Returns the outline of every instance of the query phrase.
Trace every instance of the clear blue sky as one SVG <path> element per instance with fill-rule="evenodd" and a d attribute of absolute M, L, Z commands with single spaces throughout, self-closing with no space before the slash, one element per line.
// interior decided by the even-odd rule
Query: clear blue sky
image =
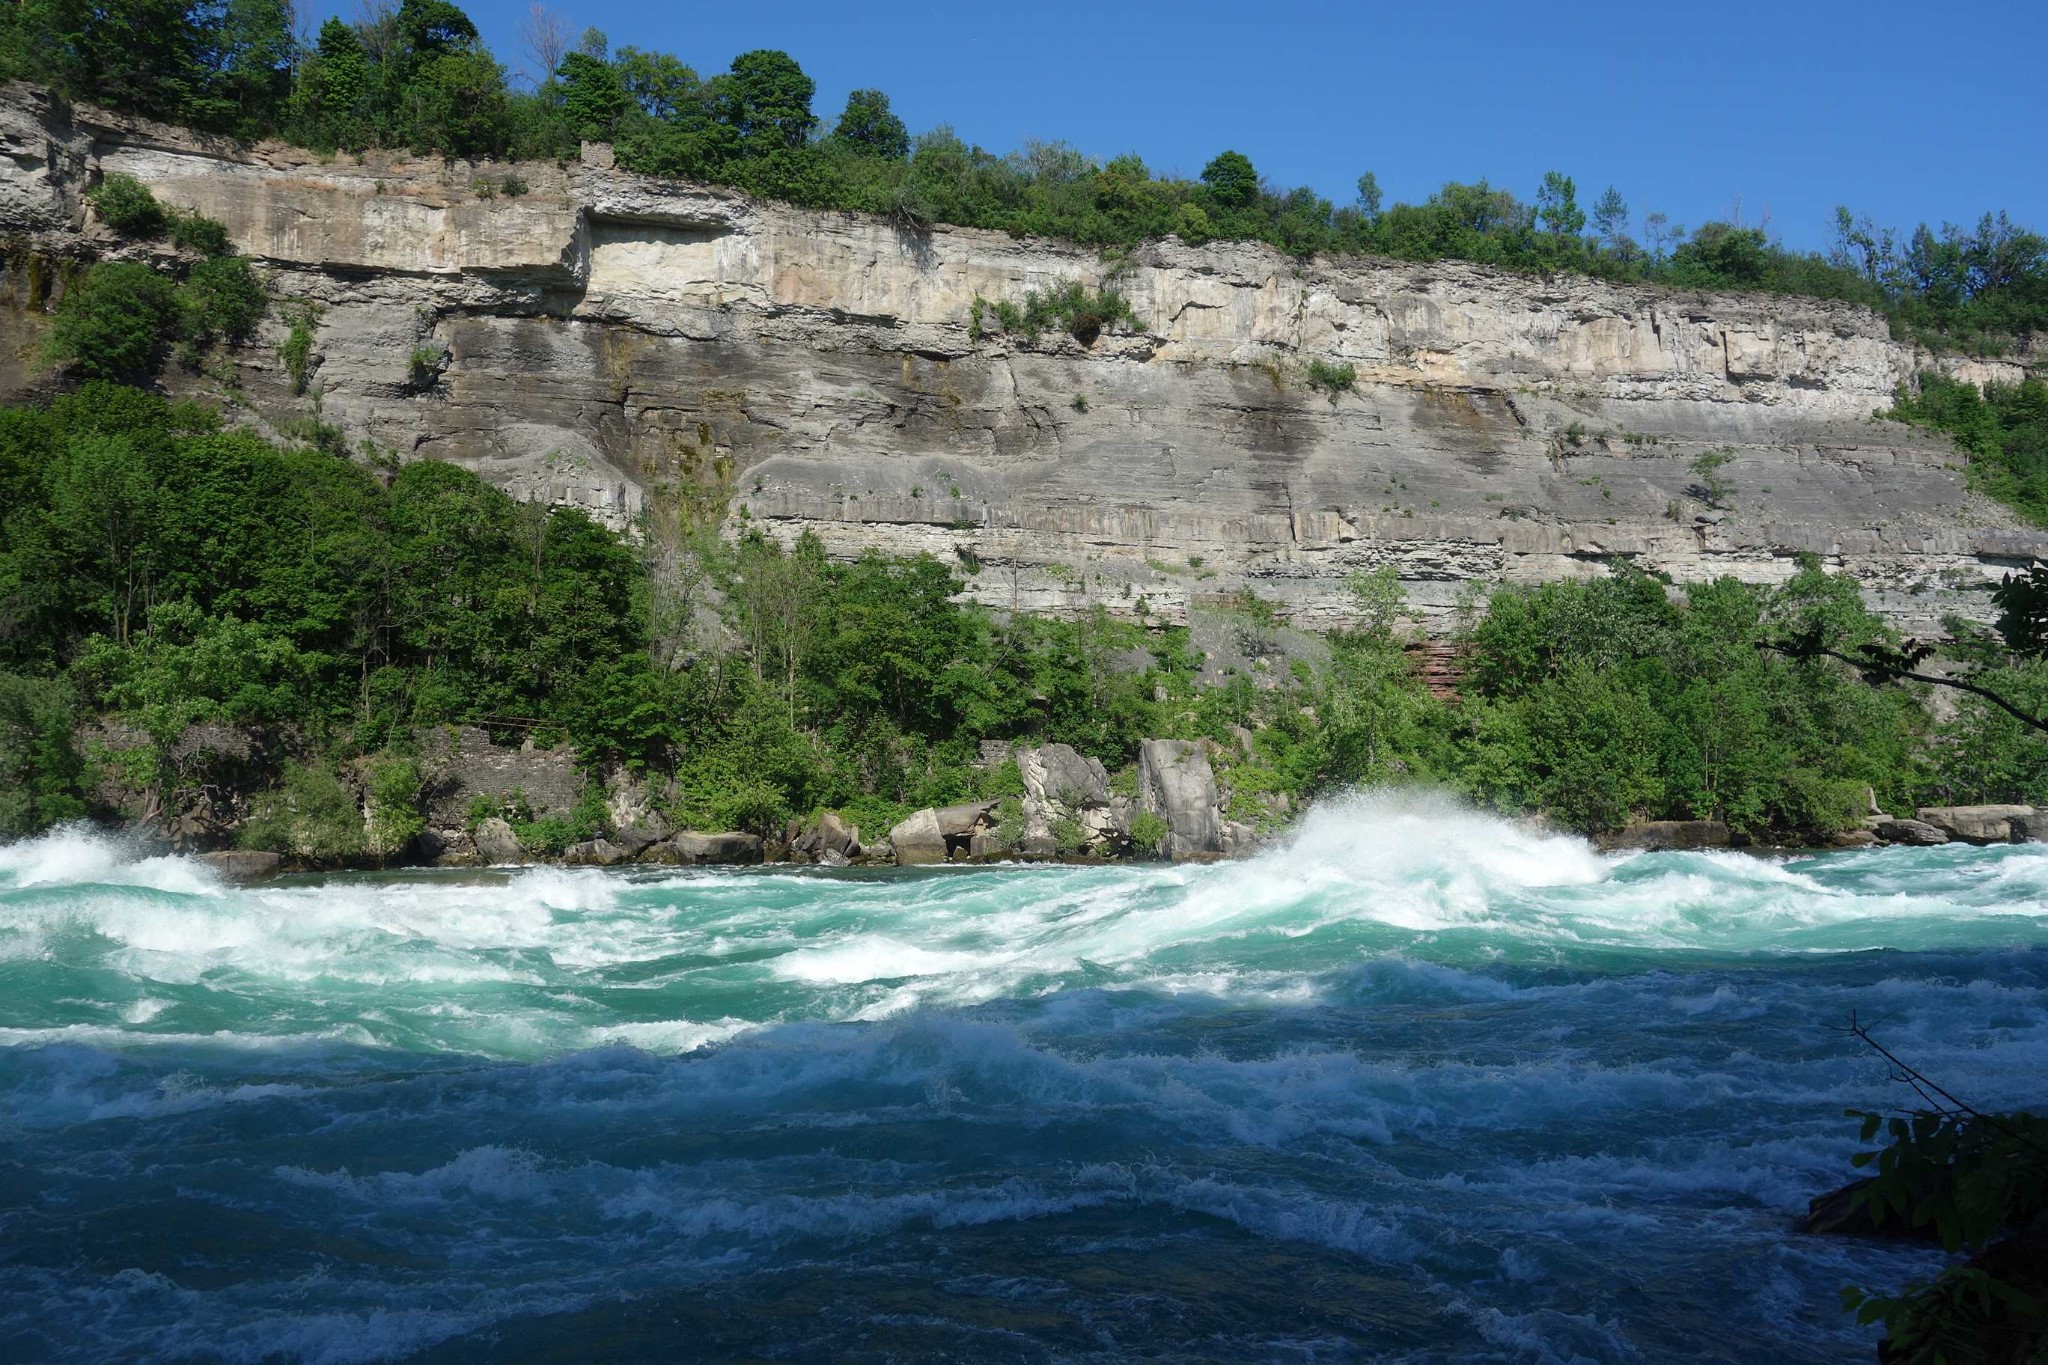
<path fill-rule="evenodd" d="M 1656 209 L 1687 225 L 1728 214 L 1739 195 L 1745 222 L 1762 218 L 1791 246 L 1824 246 L 1837 202 L 1891 224 L 1973 220 L 1990 207 L 2048 231 L 2048 150 L 2040 104 L 2048 75 L 2048 4 L 2043 1 L 1722 0 L 1718 3 L 1307 3 L 948 3 L 847 4 L 805 0 L 712 4 L 553 0 L 573 26 L 597 25 L 613 43 L 670 50 L 706 76 L 751 47 L 783 48 L 818 82 L 817 110 L 829 123 L 853 87 L 881 87 L 914 132 L 949 122 L 964 139 L 1003 152 L 1030 138 L 1066 140 L 1097 157 L 1136 151 L 1155 169 L 1195 174 L 1216 151 L 1235 147 L 1283 187 L 1304 184 L 1348 204 L 1359 171 L 1375 170 L 1389 200 L 1422 198 L 1444 180 L 1487 177 L 1529 198 L 1546 168 L 1574 175 L 1584 204 L 1613 182 L 1637 217 Z M 508 67 L 521 64 L 515 31 L 529 0 L 476 0 L 469 10 Z"/>

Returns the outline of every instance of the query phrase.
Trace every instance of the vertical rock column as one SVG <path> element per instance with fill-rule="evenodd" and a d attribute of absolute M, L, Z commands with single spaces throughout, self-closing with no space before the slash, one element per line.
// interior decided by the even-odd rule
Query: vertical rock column
<path fill-rule="evenodd" d="M 1140 745 L 1138 767 L 1140 808 L 1163 819 L 1170 830 L 1160 848 L 1165 857 L 1177 860 L 1223 852 L 1223 827 L 1216 781 L 1204 747 L 1198 742 L 1149 738 Z"/>

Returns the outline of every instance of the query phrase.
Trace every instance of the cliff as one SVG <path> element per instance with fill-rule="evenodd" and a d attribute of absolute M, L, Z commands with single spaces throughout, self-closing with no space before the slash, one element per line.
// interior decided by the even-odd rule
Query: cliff
<path fill-rule="evenodd" d="M 931 551 L 963 566 L 973 595 L 998 606 L 1182 616 L 1189 606 L 1248 586 L 1309 626 L 1347 619 L 1347 575 L 1391 563 L 1420 611 L 1445 613 L 1466 583 L 1588 574 L 1617 554 L 1685 583 L 1722 574 L 1775 581 L 1806 551 L 1861 579 L 1874 606 L 1919 629 L 1949 610 L 1985 617 L 1988 588 L 2048 540 L 1966 486 L 1960 457 L 1943 437 L 1870 418 L 1930 358 L 1892 340 L 1883 318 L 1843 304 L 1520 277 L 1465 264 L 1291 259 L 1262 246 L 1162 242 L 1113 262 L 1088 249 L 965 229 L 904 230 L 875 218 L 803 210 L 617 171 L 601 146 L 571 164 L 477 165 L 383 153 L 322 159 L 275 145 L 240 147 L 58 101 L 19 84 L 0 89 L 0 309 L 9 343 L 0 359 L 0 397 L 34 389 L 33 342 L 70 261 L 126 251 L 86 212 L 82 192 L 106 172 L 133 174 L 167 204 L 221 220 L 238 249 L 264 266 L 280 303 L 309 305 L 317 326 L 309 392 L 296 396 L 278 353 L 292 308 L 276 307 L 257 340 L 185 383 L 226 395 L 247 419 L 276 428 L 311 415 L 402 456 L 457 461 L 521 496 L 580 504 L 616 524 L 713 519 L 786 537 L 814 529 L 833 553 Z M 1063 331 L 1011 336 L 975 309 L 1062 283 L 1114 281 L 1140 322 L 1083 342 Z M 1356 383 L 1333 394 L 1308 382 L 1310 362 L 1352 366 Z M 1711 499 L 1692 463 L 1722 453 Z M 2011 367 L 1963 364 L 1965 378 L 2012 377 Z"/>

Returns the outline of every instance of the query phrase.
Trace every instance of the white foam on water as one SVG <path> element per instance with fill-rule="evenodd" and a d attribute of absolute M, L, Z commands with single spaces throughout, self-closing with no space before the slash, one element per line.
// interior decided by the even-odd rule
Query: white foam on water
<path fill-rule="evenodd" d="M 758 1023 L 728 1017 L 706 1023 L 696 1023 L 688 1021 L 661 1021 L 614 1024 L 592 1029 L 588 1036 L 588 1045 L 597 1046 L 618 1043 L 657 1052 L 689 1053 L 764 1026 Z"/>
<path fill-rule="evenodd" d="M 792 980 L 826 984 L 851 984 L 981 970 L 1000 961 L 1000 955 L 933 951 L 881 935 L 862 935 L 827 948 L 795 950 L 776 959 L 772 967 L 776 975 Z"/>
<path fill-rule="evenodd" d="M 1991 1107 L 2027 1102 L 2048 1066 L 2048 995 L 2032 965 L 1989 953 L 1976 981 L 1935 966 L 1781 962 L 1812 947 L 2040 945 L 2048 858 L 2034 849 L 1897 850 L 1774 863 L 1723 853 L 1613 856 L 1429 800 L 1380 798 L 1319 807 L 1284 846 L 1216 866 L 1004 869 L 918 877 L 533 870 L 230 888 L 76 841 L 0 853 L 0 944 L 19 989 L 0 1005 L 0 1142 L 39 1151 L 54 1180 L 98 1181 L 117 1159 L 300 1233 L 350 1237 L 443 1266 L 431 1286 L 335 1259 L 206 1294 L 132 1271 L 93 1280 L 105 1302 L 18 1294 L 33 1312 L 58 1311 L 99 1354 L 362 1360 L 399 1356 L 525 1312 L 792 1259 L 858 1257 L 897 1236 L 1098 1209 L 1166 1211 L 1393 1267 L 1440 1294 L 1452 1329 L 1510 1359 L 1624 1358 L 1635 1348 L 1612 1314 L 1542 1307 L 1564 1276 L 1702 1242 L 1770 1255 L 1804 1196 L 1846 1171 L 1855 1133 L 1840 1111 L 1890 1102 L 1882 1064 L 1853 1056 L 1815 1020 L 1862 1006 L 1922 1065 Z M 1793 1321 L 1888 1252 L 1804 1251 L 1797 1271 L 1745 1281 L 1762 1319 Z M 1618 973 L 1571 954 L 1576 946 L 1637 952 Z M 392 1059 L 402 1046 L 531 1062 Z M 1698 950 L 1774 959 L 1696 969 Z"/>
<path fill-rule="evenodd" d="M 0 888 L 98 885 L 144 887 L 185 894 L 202 895 L 219 889 L 219 880 L 209 867 L 196 860 L 169 855 L 155 856 L 142 854 L 130 843 L 85 825 L 68 825 L 30 839 L 0 845 Z"/>
<path fill-rule="evenodd" d="M 544 868 L 226 887 L 193 860 L 142 856 L 115 840 L 76 827 L 0 848 L 0 960 L 117 971 L 135 988 L 107 1005 L 109 1026 L 147 1033 L 180 1017 L 159 1002 L 179 989 L 233 993 L 235 1006 L 294 1032 L 364 1019 L 403 1044 L 528 1058 L 613 1040 L 682 1051 L 720 1041 L 742 1026 L 803 1018 L 873 1022 L 917 1010 L 1044 995 L 1084 984 L 1304 1005 L 1333 988 L 1358 998 L 1386 989 L 1480 1000 L 1508 989 L 1485 972 L 1426 966 L 1431 956 L 1613 949 L 1790 952 L 2048 942 L 2048 851 L 2028 848 L 1897 850 L 1775 863 L 1728 852 L 1602 856 L 1582 840 L 1504 822 L 1431 795 L 1383 794 L 1329 801 L 1311 810 L 1282 844 L 1248 860 L 1206 866 L 991 869 L 910 878 Z M 1409 959 L 1404 972 L 1377 978 L 1346 973 L 1390 954 Z M 1688 1008 L 1727 1015 L 1755 1004 L 1701 995 Z M 0 1024 L 33 1030 L 42 1022 L 18 1006 Z M 617 1011 L 613 991 L 649 1001 Z"/>

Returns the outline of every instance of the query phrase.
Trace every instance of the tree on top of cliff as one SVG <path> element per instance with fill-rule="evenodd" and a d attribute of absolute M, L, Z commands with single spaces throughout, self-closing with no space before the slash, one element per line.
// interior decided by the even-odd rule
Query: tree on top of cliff
<path fill-rule="evenodd" d="M 1235 151 L 1225 151 L 1209 162 L 1202 172 L 1202 180 L 1214 202 L 1225 208 L 1239 209 L 1248 207 L 1257 200 L 1259 192 L 1258 174 L 1249 158 Z"/>
<path fill-rule="evenodd" d="M 472 20 L 459 8 L 447 0 L 402 0 L 396 16 L 397 35 L 413 55 L 421 57 L 457 51 L 476 43 L 479 35 Z"/>
<path fill-rule="evenodd" d="M 47 81 L 63 89 L 166 121 L 214 124 L 221 109 L 210 98 L 211 52 L 219 18 L 199 12 L 185 0 L 115 0 L 101 5 L 82 0 L 24 0 L 0 10 L 10 73 Z"/>
<path fill-rule="evenodd" d="M 640 113 L 657 122 L 680 119 L 701 107 L 701 84 L 694 70 L 670 54 L 644 51 L 628 46 L 619 52 L 614 63 L 626 91 Z"/>
<path fill-rule="evenodd" d="M 1586 215 L 1577 203 L 1575 182 L 1571 177 L 1554 170 L 1545 173 L 1538 195 L 1538 215 L 1546 228 L 1555 236 L 1577 238 L 1585 229 Z"/>
<path fill-rule="evenodd" d="M 816 85 L 787 53 L 764 49 L 741 54 L 732 61 L 729 72 L 713 81 L 711 100 L 716 118 L 736 135 L 744 152 L 758 154 L 803 147 L 818 122 L 810 109 Z"/>
<path fill-rule="evenodd" d="M 891 109 L 888 96 L 880 90 L 861 89 L 851 92 L 833 133 L 834 139 L 857 152 L 887 160 L 900 161 L 908 156 L 910 142 L 906 125 Z"/>
<path fill-rule="evenodd" d="M 303 63 L 283 117 L 298 139 L 319 150 L 360 149 L 372 139 L 367 107 L 373 89 L 370 58 L 357 29 L 332 16 L 321 26 L 315 51 Z"/>
<path fill-rule="evenodd" d="M 559 83 L 562 112 L 573 135 L 582 141 L 609 141 L 614 137 L 620 120 L 632 105 L 620 68 L 582 51 L 571 51 L 564 56 L 556 72 Z"/>

